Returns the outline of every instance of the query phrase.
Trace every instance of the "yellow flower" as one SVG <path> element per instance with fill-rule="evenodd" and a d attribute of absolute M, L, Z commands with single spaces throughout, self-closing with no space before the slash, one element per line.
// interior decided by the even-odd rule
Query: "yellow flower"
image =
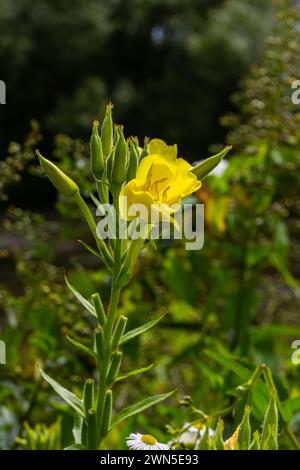
<path fill-rule="evenodd" d="M 225 441 L 224 446 L 224 450 L 238 450 L 238 441 L 240 430 L 240 426 L 238 426 L 233 434 L 230 438 Z"/>
<path fill-rule="evenodd" d="M 191 171 L 193 167 L 182 158 L 177 158 L 177 145 L 169 146 L 159 139 L 149 141 L 148 148 L 149 155 L 142 160 L 137 168 L 136 178 L 128 182 L 122 189 L 120 195 L 120 211 L 122 219 L 132 220 L 137 216 L 133 213 L 129 213 L 131 207 L 138 204 L 145 206 L 148 221 L 151 215 L 151 209 L 157 212 L 162 216 L 164 220 L 169 220 L 174 212 L 173 205 L 180 204 L 182 199 L 190 195 L 200 188 L 201 183 Z M 141 212 L 140 217 L 145 219 L 145 214 Z"/>

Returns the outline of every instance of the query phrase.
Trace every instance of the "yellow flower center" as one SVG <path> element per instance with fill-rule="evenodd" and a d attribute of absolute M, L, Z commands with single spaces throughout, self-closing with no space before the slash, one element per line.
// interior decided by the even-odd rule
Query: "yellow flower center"
<path fill-rule="evenodd" d="M 157 442 L 156 438 L 151 435 L 142 435 L 141 437 L 141 441 L 146 444 L 149 445 L 155 445 Z"/>
<path fill-rule="evenodd" d="M 196 424 L 195 423 L 194 427 L 199 430 L 201 430 L 206 426 L 202 423 L 200 422 Z"/>

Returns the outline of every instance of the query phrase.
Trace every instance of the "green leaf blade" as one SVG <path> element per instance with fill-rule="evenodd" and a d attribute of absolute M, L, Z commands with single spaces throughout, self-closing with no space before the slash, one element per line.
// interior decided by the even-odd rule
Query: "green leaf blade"
<path fill-rule="evenodd" d="M 40 368 L 39 369 L 41 375 L 62 399 L 67 403 L 79 414 L 84 417 L 83 406 L 82 401 L 74 394 L 65 388 L 63 387 L 57 382 L 53 379 Z"/>
<path fill-rule="evenodd" d="M 166 314 L 164 314 L 159 317 L 146 323 L 145 324 L 130 331 L 124 334 L 120 342 L 120 344 L 124 344 L 125 343 L 148 330 L 157 324 Z"/>
<path fill-rule="evenodd" d="M 90 313 L 97 318 L 97 317 L 94 306 L 93 306 L 91 302 L 90 302 L 81 295 L 69 282 L 65 276 L 65 280 L 68 287 L 72 292 L 77 299 L 84 307 Z"/>
<path fill-rule="evenodd" d="M 124 380 L 135 375 L 149 371 L 155 364 L 156 363 L 154 363 L 142 368 L 136 369 L 125 374 L 118 376 L 114 381 L 114 383 L 117 382 Z"/>
<path fill-rule="evenodd" d="M 97 356 L 96 352 L 84 345 L 80 343 L 72 338 L 68 336 L 66 336 L 66 337 L 71 344 L 78 349 L 83 352 L 95 358 L 97 358 Z"/>
<path fill-rule="evenodd" d="M 147 398 L 139 402 L 124 409 L 120 412 L 112 419 L 110 429 L 111 429 L 124 420 L 131 416 L 141 412 L 158 403 L 170 397 L 174 392 L 174 391 L 168 393 L 152 396 Z"/>

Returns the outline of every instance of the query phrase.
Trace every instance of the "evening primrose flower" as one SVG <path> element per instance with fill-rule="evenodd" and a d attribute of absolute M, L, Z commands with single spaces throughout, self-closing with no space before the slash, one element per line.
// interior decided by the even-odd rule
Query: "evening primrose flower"
<path fill-rule="evenodd" d="M 150 435 L 143 435 L 139 433 L 131 433 L 127 439 L 126 440 L 128 447 L 133 450 L 169 450 L 170 448 L 168 445 L 158 442 L 156 438 L 154 436 Z"/>
<path fill-rule="evenodd" d="M 136 173 L 136 177 L 127 183 L 122 189 L 120 195 L 120 213 L 122 218 L 126 220 L 132 220 L 136 218 L 138 211 L 141 220 L 149 220 L 152 214 L 158 214 L 164 220 L 170 220 L 175 210 L 181 203 L 182 199 L 190 195 L 199 189 L 201 184 L 196 175 L 190 171 L 194 168 L 182 158 L 177 158 L 177 145 L 169 146 L 159 139 L 154 139 L 149 142 L 148 147 L 148 155 L 141 160 Z M 144 211 L 139 212 L 136 208 L 144 207 Z"/>

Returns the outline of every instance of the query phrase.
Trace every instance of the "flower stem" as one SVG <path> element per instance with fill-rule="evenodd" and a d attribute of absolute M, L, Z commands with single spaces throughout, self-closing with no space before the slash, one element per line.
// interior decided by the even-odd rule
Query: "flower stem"
<path fill-rule="evenodd" d="M 104 431 L 103 426 L 104 425 L 103 420 L 105 409 L 105 400 L 107 392 L 110 388 L 111 384 L 107 382 L 107 377 L 111 363 L 112 356 L 114 352 L 111 345 L 111 341 L 116 318 L 121 289 L 118 283 L 121 268 L 122 248 L 122 240 L 118 236 L 119 227 L 117 225 L 117 237 L 115 245 L 112 272 L 112 278 L 110 300 L 107 316 L 107 319 L 104 328 L 104 349 L 103 356 L 97 364 L 99 381 L 98 387 L 97 406 L 97 417 L 98 439 L 98 447 L 100 450 L 104 438 L 107 431 Z M 114 195 L 114 200 L 118 222 L 119 215 L 118 191 Z"/>

